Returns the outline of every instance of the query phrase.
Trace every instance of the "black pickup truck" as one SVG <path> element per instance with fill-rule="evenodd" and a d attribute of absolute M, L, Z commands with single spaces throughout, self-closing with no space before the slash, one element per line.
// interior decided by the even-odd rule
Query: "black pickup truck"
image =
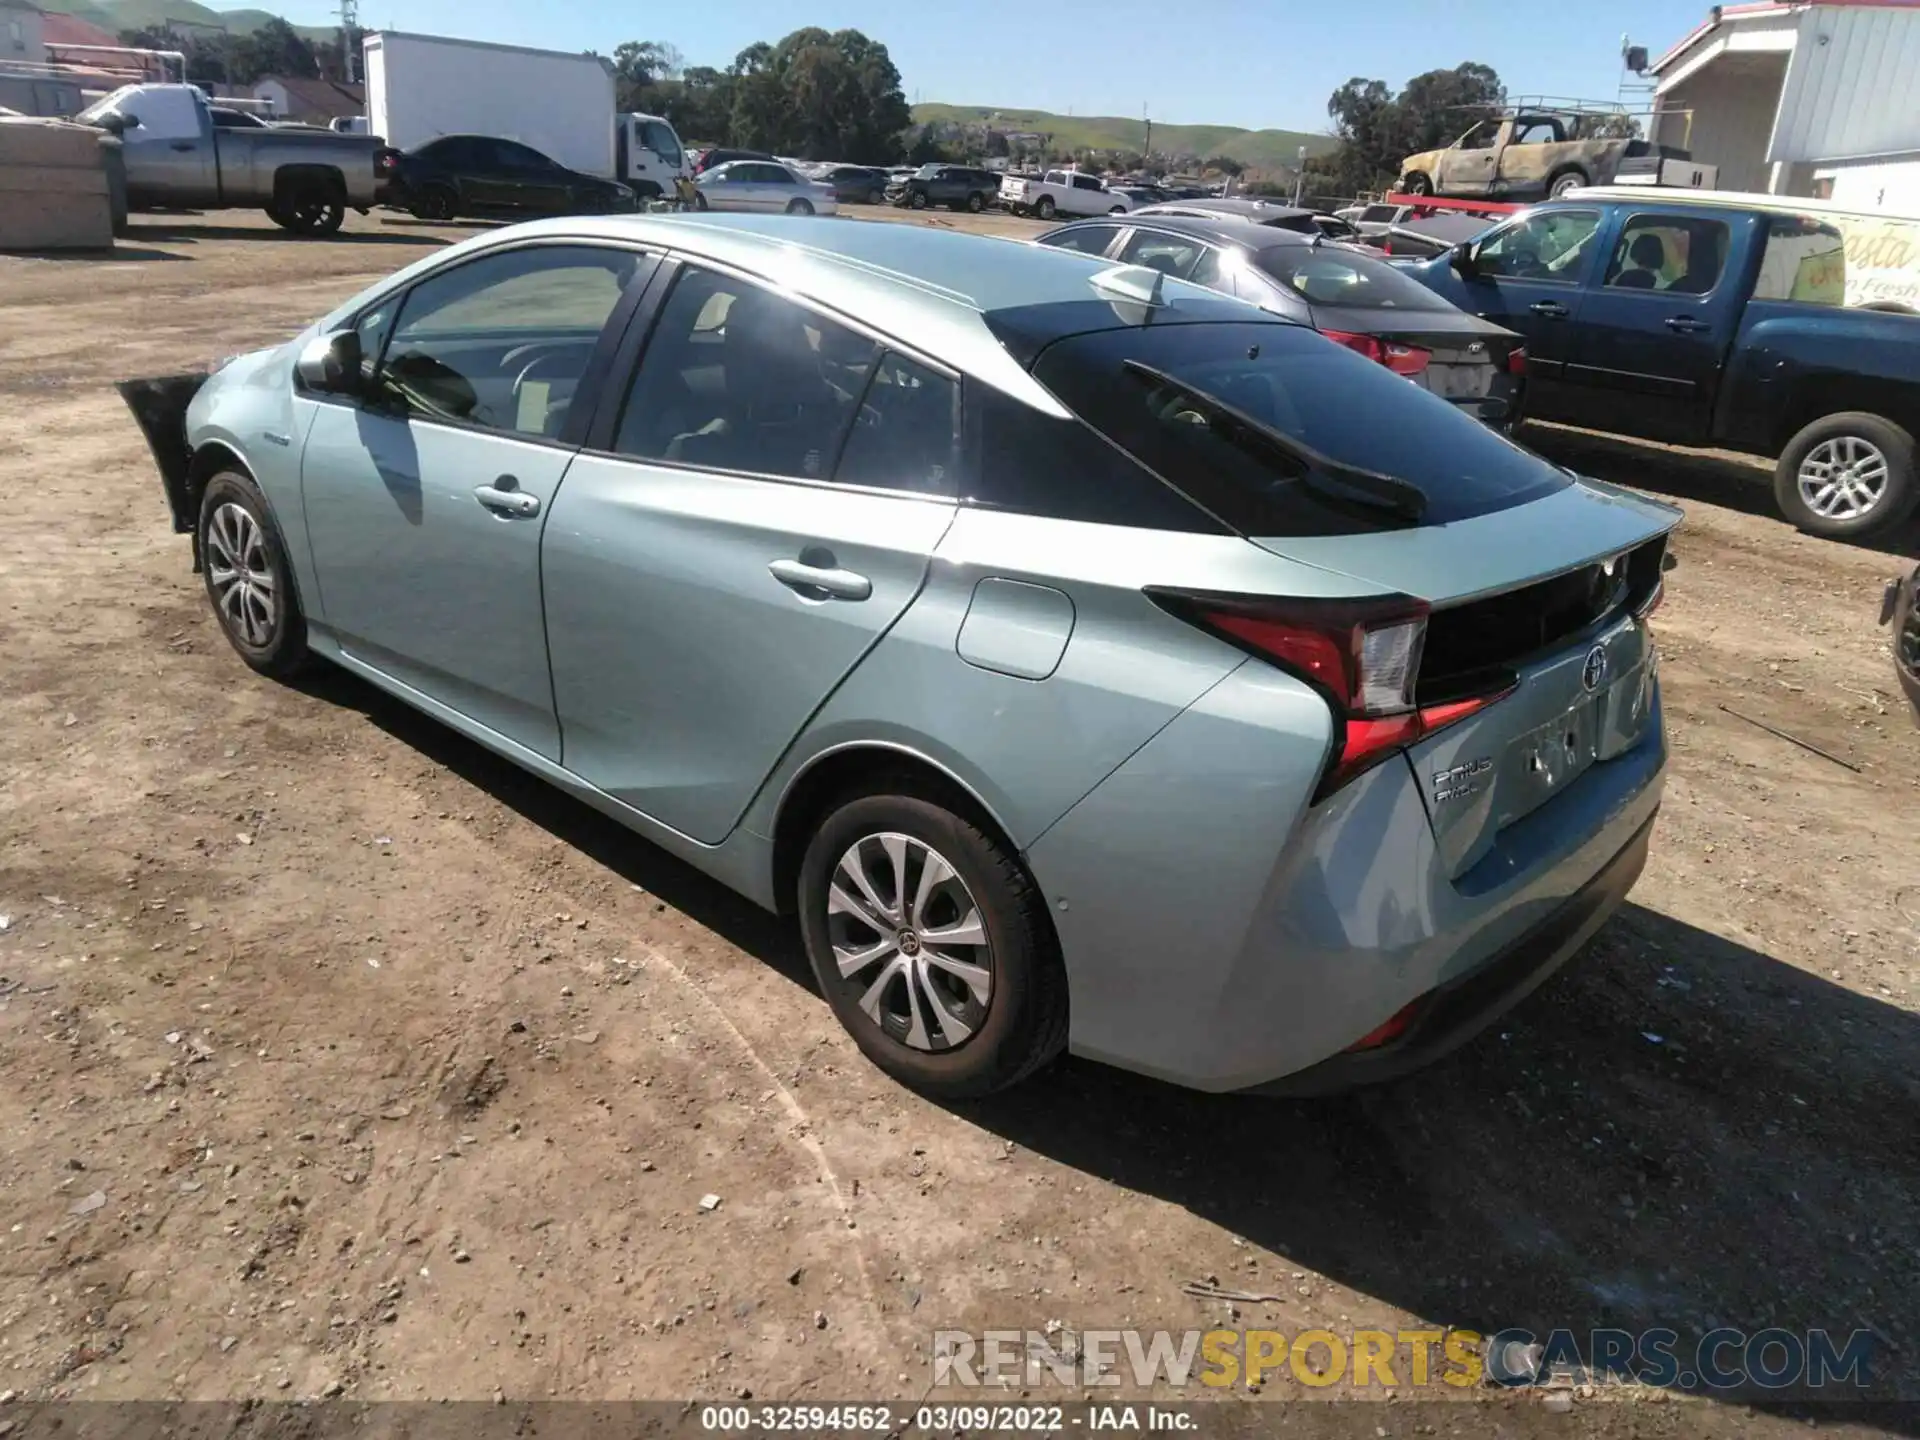
<path fill-rule="evenodd" d="M 1784 515 L 1804 532 L 1856 538 L 1894 528 L 1920 503 L 1914 436 L 1920 432 L 1920 317 L 1891 306 L 1848 308 L 1845 238 L 1833 219 L 1673 190 L 1592 189 L 1529 209 L 1448 253 L 1403 268 L 1456 305 L 1526 336 L 1527 418 L 1563 422 L 1680 445 L 1724 448 L 1777 458 L 1774 496 Z"/>

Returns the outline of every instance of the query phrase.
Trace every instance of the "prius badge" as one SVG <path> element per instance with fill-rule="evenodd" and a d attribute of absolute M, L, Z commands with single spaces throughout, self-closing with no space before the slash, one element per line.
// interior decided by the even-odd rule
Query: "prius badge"
<path fill-rule="evenodd" d="M 1482 787 L 1482 780 L 1493 768 L 1493 760 L 1489 757 L 1481 757 L 1433 773 L 1431 777 L 1433 785 L 1433 799 L 1436 804 L 1467 797 Z"/>

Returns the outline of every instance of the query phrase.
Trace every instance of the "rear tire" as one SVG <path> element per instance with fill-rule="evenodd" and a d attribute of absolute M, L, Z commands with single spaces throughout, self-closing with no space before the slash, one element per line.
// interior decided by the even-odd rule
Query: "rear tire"
<path fill-rule="evenodd" d="M 196 534 L 206 592 L 224 634 L 245 663 L 257 672 L 278 679 L 289 678 L 309 666 L 311 660 L 304 617 L 295 590 L 283 540 L 266 499 L 250 476 L 235 469 L 214 474 L 203 492 Z"/>
<path fill-rule="evenodd" d="M 792 215 L 810 216 L 815 213 L 812 205 L 805 199 L 796 197 L 787 204 L 786 213 Z"/>
<path fill-rule="evenodd" d="M 1056 210 L 1055 203 L 1051 196 L 1042 195 L 1034 207 L 1035 214 L 1039 220 L 1050 222 L 1054 217 Z"/>
<path fill-rule="evenodd" d="M 1782 514 L 1801 531 L 1829 538 L 1858 538 L 1890 530 L 1905 521 L 1920 501 L 1915 472 L 1915 440 L 1907 430 L 1881 417 L 1863 412 L 1842 412 L 1820 418 L 1800 430 L 1786 445 L 1776 466 L 1775 497 Z"/>
<path fill-rule="evenodd" d="M 1576 168 L 1569 168 L 1556 173 L 1549 179 L 1547 192 L 1550 199 L 1559 199 L 1572 190 L 1588 185 L 1590 181 L 1584 172 Z"/>
<path fill-rule="evenodd" d="M 330 190 L 316 185 L 286 190 L 267 207 L 267 213 L 278 225 L 294 234 L 319 237 L 337 233 L 343 225 L 346 207 L 343 200 Z"/>
<path fill-rule="evenodd" d="M 824 996 L 864 1054 L 889 1075 L 921 1093 L 944 1099 L 980 1097 L 1015 1085 L 1061 1053 L 1067 1037 L 1067 982 L 1043 900 L 1011 848 L 941 802 L 915 793 L 853 794 L 829 809 L 808 846 L 797 878 L 801 925 L 810 961 Z M 871 957 L 843 969 L 835 944 L 845 953 L 869 952 Z M 848 867 L 859 868 L 881 905 L 869 901 Z M 853 901 L 851 908 L 835 899 L 835 891 Z"/>
<path fill-rule="evenodd" d="M 969 212 L 977 214 L 985 209 L 985 197 L 979 192 L 973 192 L 968 195 L 965 207 Z"/>

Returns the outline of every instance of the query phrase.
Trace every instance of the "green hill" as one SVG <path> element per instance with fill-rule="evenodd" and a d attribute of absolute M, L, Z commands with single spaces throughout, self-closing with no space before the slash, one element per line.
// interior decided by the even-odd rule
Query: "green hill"
<path fill-rule="evenodd" d="M 77 0 L 65 5 L 49 5 L 44 8 L 67 13 L 111 32 L 170 24 L 226 30 L 235 34 L 249 33 L 274 16 L 268 10 L 249 8 L 219 11 L 196 0 Z M 314 39 L 331 38 L 337 33 L 332 27 L 296 26 L 299 33 Z"/>
<path fill-rule="evenodd" d="M 914 120 L 921 124 L 947 122 L 965 125 L 991 125 L 994 129 L 1051 134 L 1055 148 L 1139 151 L 1146 135 L 1143 121 L 1136 118 L 1063 115 L 1037 110 L 928 103 L 912 107 Z M 1162 154 L 1226 155 L 1250 167 L 1267 169 L 1296 166 L 1299 148 L 1304 145 L 1311 156 L 1326 153 L 1336 144 L 1331 136 L 1277 129 L 1245 130 L 1230 126 L 1169 124 L 1155 121 L 1152 127 L 1153 149 Z"/>

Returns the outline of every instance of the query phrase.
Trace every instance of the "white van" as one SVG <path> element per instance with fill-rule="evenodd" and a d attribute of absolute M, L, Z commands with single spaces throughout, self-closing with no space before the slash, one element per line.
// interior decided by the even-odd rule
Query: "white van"
<path fill-rule="evenodd" d="M 675 180 L 690 175 L 690 167 L 685 150 L 673 126 L 663 117 L 630 113 L 615 116 L 615 177 L 630 187 L 641 200 L 658 197 L 671 197 L 675 190 Z"/>

